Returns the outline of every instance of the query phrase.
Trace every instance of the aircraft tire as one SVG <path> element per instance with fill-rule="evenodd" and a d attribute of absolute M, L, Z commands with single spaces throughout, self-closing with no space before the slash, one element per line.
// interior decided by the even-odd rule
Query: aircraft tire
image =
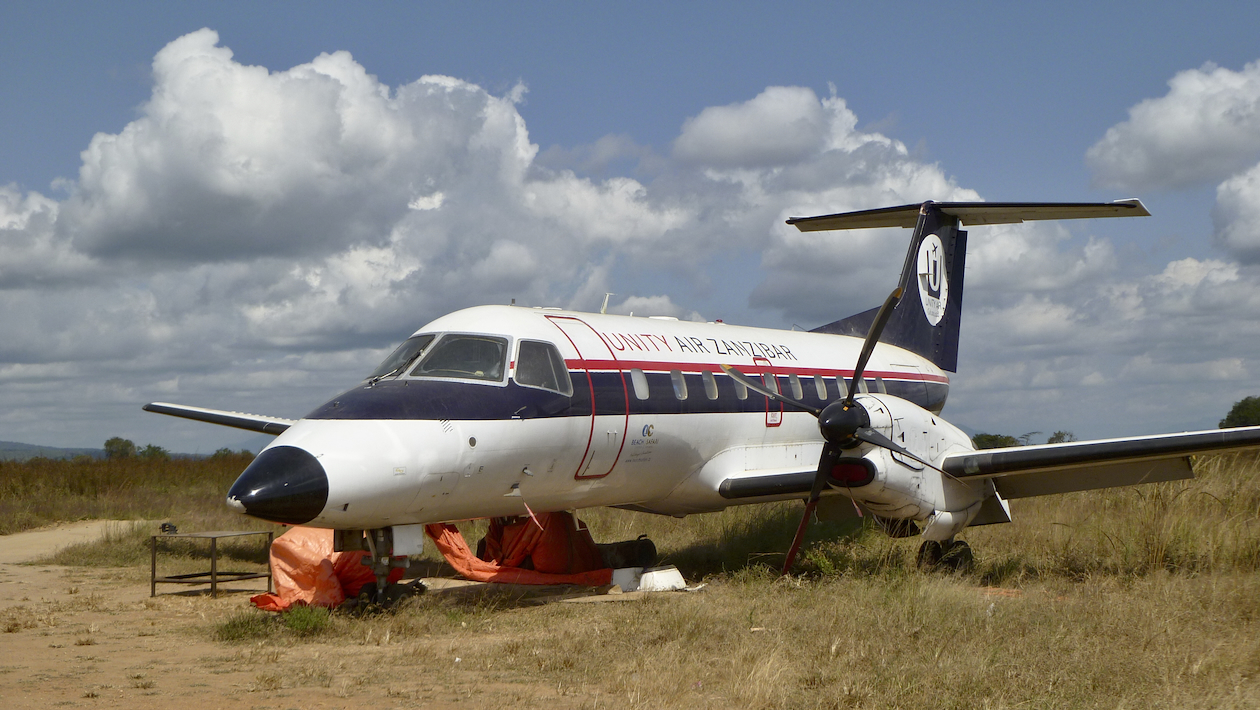
<path fill-rule="evenodd" d="M 960 540 L 955 540 L 944 548 L 939 560 L 940 566 L 954 571 L 969 571 L 974 565 L 974 556 L 969 544 Z"/>
<path fill-rule="evenodd" d="M 916 560 L 917 565 L 920 569 L 929 570 L 936 568 L 942 559 L 943 553 L 943 549 L 940 542 L 933 540 L 927 540 L 922 543 L 919 549 Z"/>

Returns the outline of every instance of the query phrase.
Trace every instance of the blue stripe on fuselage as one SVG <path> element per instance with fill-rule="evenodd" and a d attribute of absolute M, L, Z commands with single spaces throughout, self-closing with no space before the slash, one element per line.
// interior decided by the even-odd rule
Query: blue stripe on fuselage
<path fill-rule="evenodd" d="M 750 391 L 745 399 L 737 398 L 734 380 L 723 374 L 716 374 L 718 399 L 708 399 L 701 374 L 686 373 L 687 399 L 677 398 L 669 372 L 646 372 L 649 398 L 637 399 L 629 373 L 613 372 L 589 372 L 572 371 L 573 397 L 521 385 L 510 380 L 506 385 L 435 379 L 403 379 L 387 380 L 349 390 L 307 415 L 307 419 L 396 420 L 484 420 L 525 419 L 566 416 L 591 416 L 593 387 L 596 413 L 614 415 L 632 414 L 765 413 L 767 398 Z M 948 392 L 947 383 L 884 379 L 888 394 L 902 398 L 928 409 L 940 409 Z M 826 378 L 827 400 L 819 399 L 812 378 L 802 378 L 803 402 L 820 407 L 841 397 L 842 386 L 834 378 Z M 780 390 L 790 394 L 788 376 L 778 376 Z"/>

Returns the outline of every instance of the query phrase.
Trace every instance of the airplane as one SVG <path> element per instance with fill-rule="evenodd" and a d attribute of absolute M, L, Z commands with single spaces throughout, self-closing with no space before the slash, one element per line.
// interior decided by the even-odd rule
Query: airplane
<path fill-rule="evenodd" d="M 229 489 L 226 503 L 241 513 L 268 521 L 333 529 L 340 549 L 370 549 L 380 583 L 399 558 L 421 552 L 424 524 L 606 506 L 680 517 L 746 504 L 803 499 L 806 507 L 782 570 L 790 573 L 811 516 L 867 515 L 891 537 L 922 536 L 918 564 L 959 568 L 972 564 L 971 547 L 957 537 L 966 527 L 1010 522 L 1010 499 L 1192 478 L 1190 455 L 1260 446 L 1260 427 L 1230 429 L 979 450 L 965 433 L 941 417 L 957 361 L 967 233 L 958 227 L 1034 221 L 1150 215 L 1138 199 L 1105 203 L 933 202 L 786 220 L 801 231 L 902 227 L 913 229 L 898 285 L 880 307 L 805 332 L 545 308 L 489 305 L 460 310 L 423 325 L 362 381 L 298 420 L 155 402 L 144 410 L 275 435 Z"/>

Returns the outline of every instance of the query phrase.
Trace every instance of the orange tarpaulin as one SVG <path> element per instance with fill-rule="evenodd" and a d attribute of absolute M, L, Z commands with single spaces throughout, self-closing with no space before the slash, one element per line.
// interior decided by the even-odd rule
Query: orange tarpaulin
<path fill-rule="evenodd" d="M 274 540 L 269 554 L 276 593 L 258 595 L 251 598 L 251 603 L 264 611 L 282 611 L 295 604 L 335 608 L 347 598 L 357 596 L 363 586 L 377 581 L 371 567 L 363 565 L 360 561 L 369 554 L 364 551 L 333 552 L 333 530 L 299 527 L 292 528 Z M 388 582 L 397 582 L 404 572 L 400 567 L 391 570 Z"/>
<path fill-rule="evenodd" d="M 450 524 L 432 524 L 426 526 L 426 531 L 449 564 L 462 576 L 473 581 L 539 585 L 570 584 L 589 586 L 602 586 L 611 583 L 612 569 L 606 567 L 599 551 L 584 524 L 566 512 L 540 514 L 533 518 L 508 519 L 506 523 L 499 519 L 493 519 L 486 537 L 485 560 L 474 554 L 456 527 Z M 522 563 L 534 569 L 521 568 Z"/>

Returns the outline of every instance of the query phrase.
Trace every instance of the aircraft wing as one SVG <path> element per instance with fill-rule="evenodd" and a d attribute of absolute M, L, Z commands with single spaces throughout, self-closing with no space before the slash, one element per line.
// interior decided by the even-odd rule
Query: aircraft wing
<path fill-rule="evenodd" d="M 145 411 L 179 417 L 274 435 L 278 435 L 294 424 L 295 420 L 230 411 L 218 410 L 159 402 L 143 405 Z"/>
<path fill-rule="evenodd" d="M 982 450 L 946 456 L 941 467 L 945 472 L 962 480 L 973 478 L 991 478 L 998 493 L 1005 499 L 1019 498 L 1153 482 L 1193 478 L 1188 456 L 1260 447 L 1260 427 L 1237 428 L 1081 442 Z"/>

